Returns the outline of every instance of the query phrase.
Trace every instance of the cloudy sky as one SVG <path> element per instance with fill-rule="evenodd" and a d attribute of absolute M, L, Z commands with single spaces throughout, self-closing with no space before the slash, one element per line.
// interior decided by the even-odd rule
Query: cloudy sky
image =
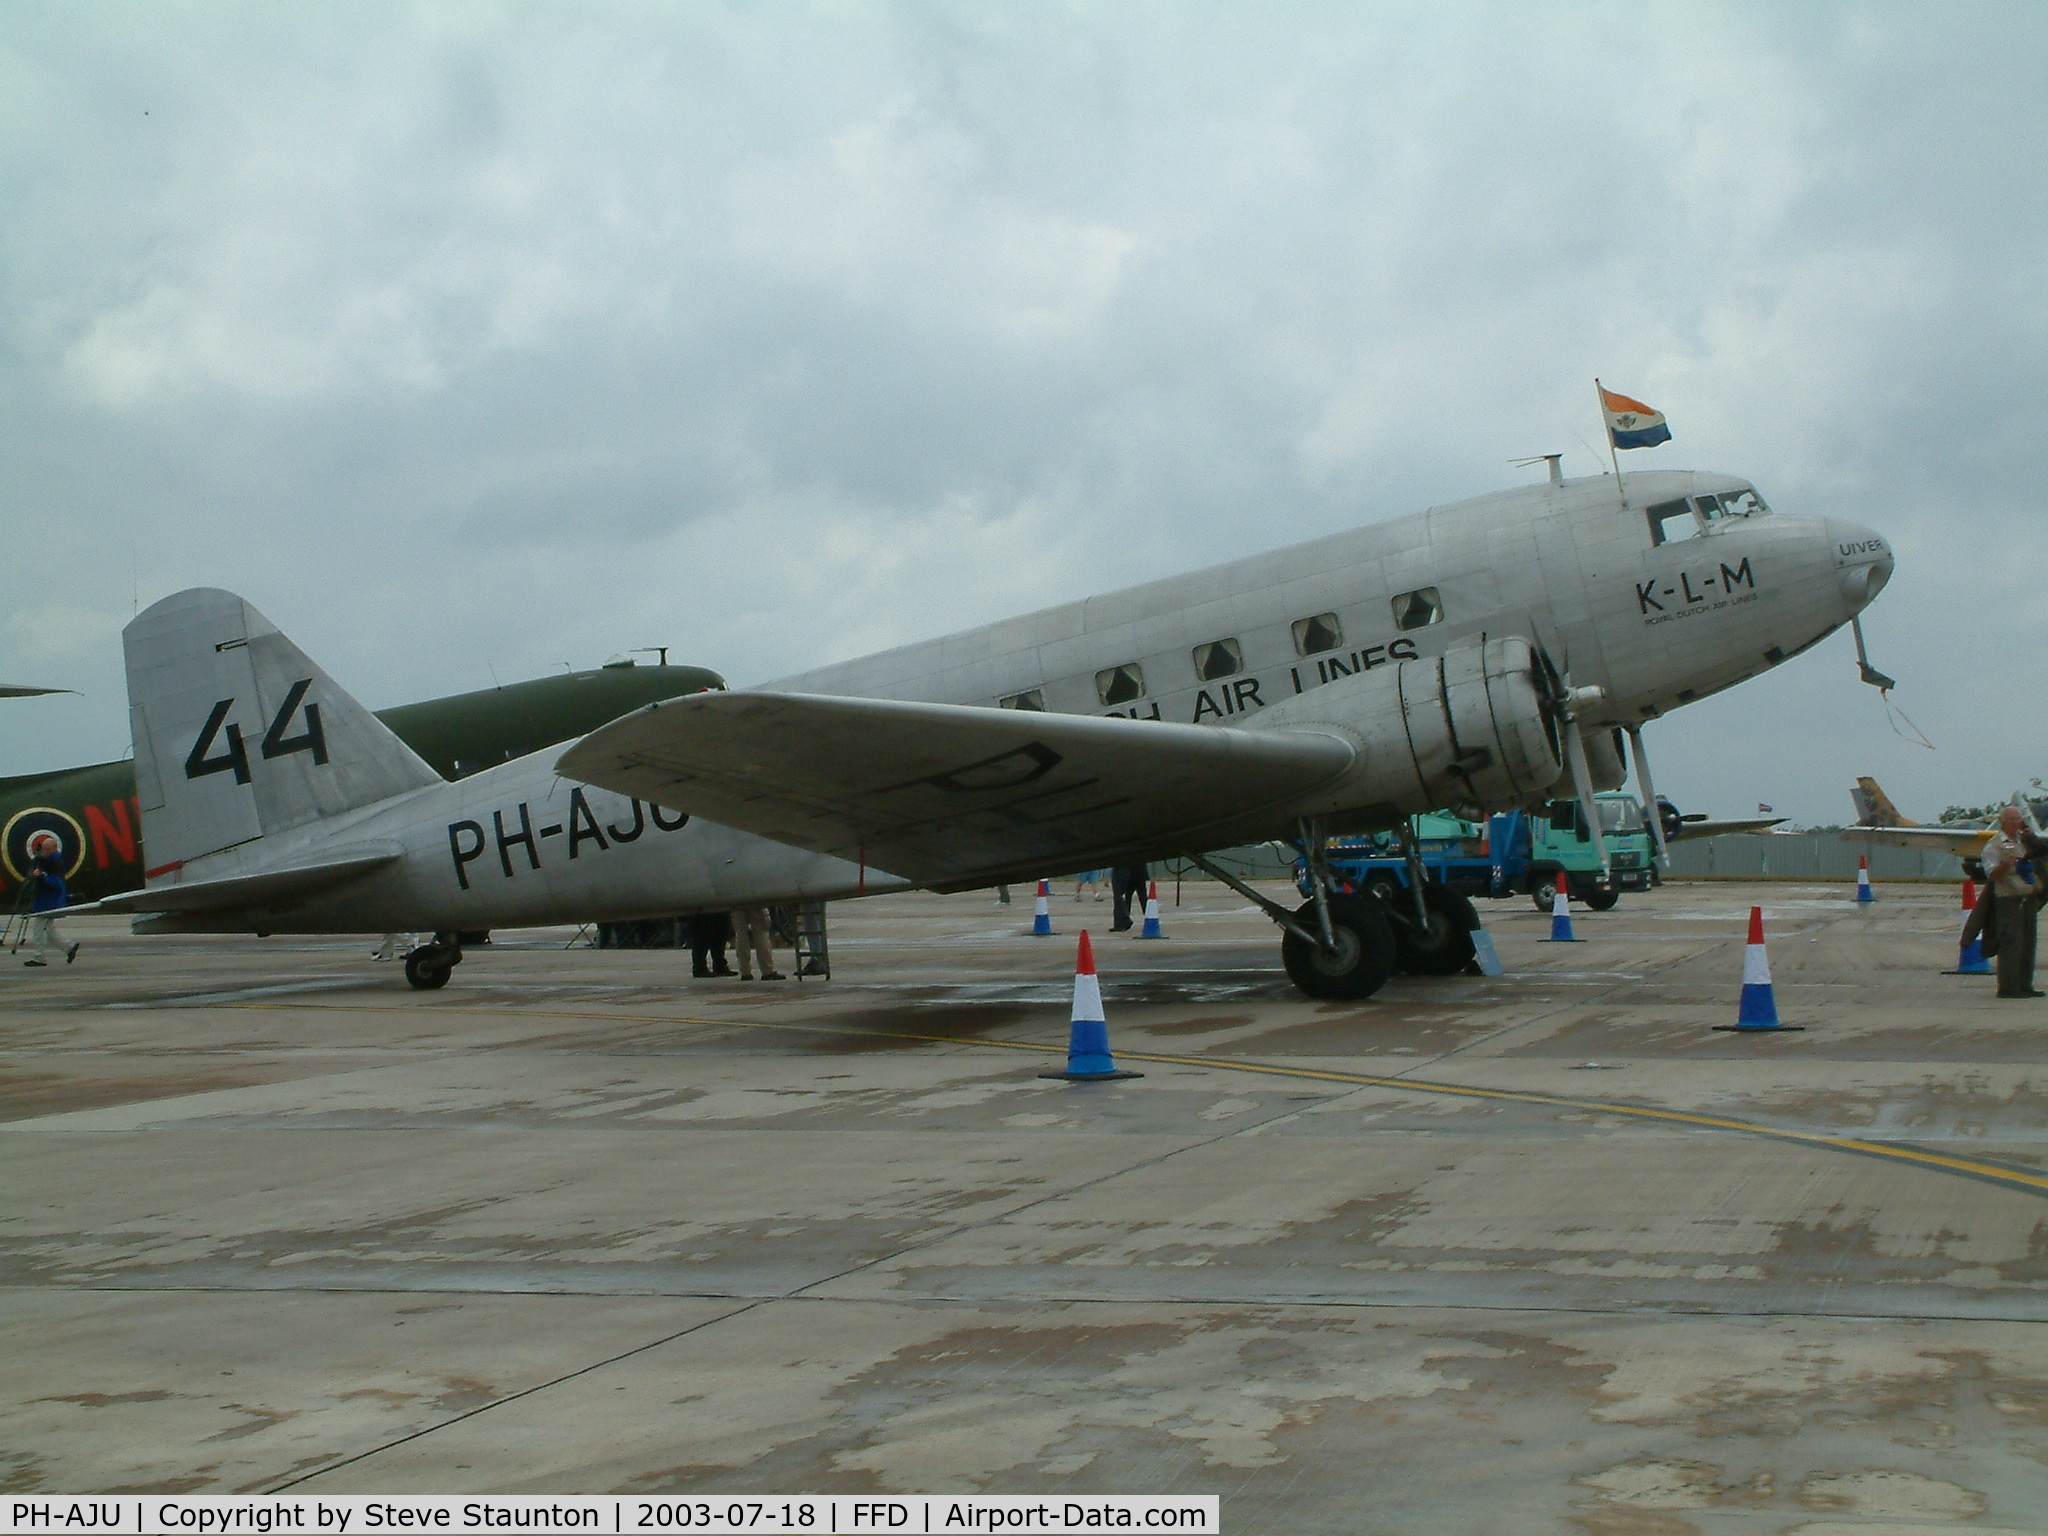
<path fill-rule="evenodd" d="M 741 683 L 1525 481 L 1510 458 L 1562 449 L 1568 472 L 1594 472 L 1593 374 L 1668 411 L 1677 440 L 1630 463 L 1746 473 L 1779 508 L 1849 515 L 1892 537 L 1900 570 L 1868 617 L 1873 656 L 1938 751 L 1907 745 L 1855 677 L 1848 636 L 1655 728 L 1661 784 L 1688 808 L 1840 820 L 1854 774 L 1875 771 L 1910 812 L 1998 796 L 2048 766 L 2041 740 L 2048 414 L 2048 10 L 2033 6 L 696 5 L 498 6 L 52 5 L 29 0 L 0 20 L 0 679 L 76 687 L 84 697 L 0 704 L 0 774 L 119 756 L 128 746 L 118 633 L 137 605 L 194 583 L 241 591 L 373 707 L 512 680 L 658 643 Z"/>

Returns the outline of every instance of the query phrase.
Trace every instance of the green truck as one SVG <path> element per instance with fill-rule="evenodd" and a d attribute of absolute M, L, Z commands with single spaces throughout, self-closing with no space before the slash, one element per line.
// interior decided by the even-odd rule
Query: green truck
<path fill-rule="evenodd" d="M 1593 797 L 1609 859 L 1609 877 L 1603 880 L 1596 845 L 1576 799 L 1551 801 L 1533 810 L 1496 814 L 1480 824 L 1442 811 L 1411 818 L 1410 829 L 1428 881 L 1470 898 L 1501 898 L 1528 894 L 1540 910 L 1548 910 L 1559 873 L 1564 875 L 1571 898 L 1601 911 L 1614 907 L 1623 891 L 1646 891 L 1657 882 L 1653 841 L 1639 801 L 1626 791 L 1610 791 Z M 1392 831 L 1335 840 L 1328 851 L 1333 870 L 1354 889 L 1376 886 L 1389 900 L 1408 887 L 1408 866 L 1397 836 Z M 1307 871 L 1297 864 L 1297 879 L 1307 894 Z"/>

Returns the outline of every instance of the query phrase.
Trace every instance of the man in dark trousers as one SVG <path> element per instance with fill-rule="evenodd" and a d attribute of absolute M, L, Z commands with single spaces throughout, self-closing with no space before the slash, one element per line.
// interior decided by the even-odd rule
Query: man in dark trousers
<path fill-rule="evenodd" d="M 1124 931 L 1133 927 L 1132 906 L 1134 897 L 1142 911 L 1149 877 L 1148 866 L 1141 863 L 1116 867 L 1112 873 L 1113 915 L 1113 931 Z"/>
<path fill-rule="evenodd" d="M 689 940 L 692 953 L 693 977 L 731 976 L 735 974 L 727 963 L 725 949 L 731 933 L 731 923 L 729 913 L 722 911 L 694 914 L 687 919 Z"/>
<path fill-rule="evenodd" d="M 2024 815 L 2017 805 L 2008 805 L 2001 813 L 1998 830 L 1986 843 L 1980 855 L 1986 878 L 1988 895 L 1994 902 L 1998 980 L 1997 995 L 2002 998 L 2038 998 L 2044 995 L 2033 986 L 2040 885 L 2026 842 Z"/>

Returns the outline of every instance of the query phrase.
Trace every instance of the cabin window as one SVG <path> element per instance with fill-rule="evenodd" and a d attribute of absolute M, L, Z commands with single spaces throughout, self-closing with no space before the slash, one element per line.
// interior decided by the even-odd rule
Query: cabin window
<path fill-rule="evenodd" d="M 1242 650 L 1237 639 L 1220 639 L 1196 646 L 1192 653 L 1194 667 L 1200 681 L 1210 681 L 1235 675 L 1243 670 Z"/>
<path fill-rule="evenodd" d="M 1099 671 L 1096 675 L 1096 685 L 1099 699 L 1104 706 L 1120 705 L 1141 698 L 1146 692 L 1141 666 L 1134 662 Z"/>
<path fill-rule="evenodd" d="M 1654 545 L 1661 545 L 1696 537 L 1701 531 L 1701 524 L 1694 515 L 1691 503 L 1684 499 L 1652 505 L 1646 511 Z"/>
<path fill-rule="evenodd" d="M 1033 689 L 1002 697 L 998 701 L 1000 708 L 1040 712 L 1046 712 L 1042 689 Z"/>
<path fill-rule="evenodd" d="M 1391 602 L 1396 625 L 1402 630 L 1411 630 L 1441 623 L 1445 617 L 1439 590 L 1433 587 L 1426 587 L 1396 596 Z"/>
<path fill-rule="evenodd" d="M 1298 654 L 1304 657 L 1342 648 L 1344 641 L 1341 623 L 1333 611 L 1294 621 L 1292 628 L 1294 644 Z"/>

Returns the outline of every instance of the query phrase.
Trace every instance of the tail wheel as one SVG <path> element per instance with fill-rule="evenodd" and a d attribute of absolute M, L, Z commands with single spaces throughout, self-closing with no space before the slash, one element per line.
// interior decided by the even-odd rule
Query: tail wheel
<path fill-rule="evenodd" d="M 1554 893 L 1554 886 L 1550 888 L 1534 890 L 1530 893 L 1532 902 L 1537 911 L 1546 915 L 1553 912 Z"/>
<path fill-rule="evenodd" d="M 437 945 L 425 945 L 410 952 L 405 959 L 405 974 L 410 985 L 417 989 L 432 990 L 445 986 L 449 980 L 453 964 L 460 962 L 459 950 L 452 955 Z"/>
<path fill-rule="evenodd" d="M 1582 899 L 1593 910 L 1603 912 L 1613 909 L 1620 899 L 1620 892 L 1615 890 L 1601 890 L 1597 888 L 1586 893 Z"/>
<path fill-rule="evenodd" d="M 1293 984 L 1312 997 L 1333 1000 L 1354 1000 L 1372 996 L 1400 966 L 1394 925 L 1372 901 L 1354 897 L 1332 897 L 1329 902 L 1334 945 L 1329 951 L 1290 932 L 1283 934 L 1281 957 Z M 1295 916 L 1302 927 L 1313 934 L 1319 925 L 1313 900 L 1300 908 Z"/>
<path fill-rule="evenodd" d="M 1441 885 L 1424 885 L 1423 891 L 1428 921 L 1426 935 L 1408 924 L 1394 924 L 1401 970 L 1414 975 L 1452 975 L 1461 973 L 1476 955 L 1471 933 L 1480 924 L 1470 899 Z"/>

